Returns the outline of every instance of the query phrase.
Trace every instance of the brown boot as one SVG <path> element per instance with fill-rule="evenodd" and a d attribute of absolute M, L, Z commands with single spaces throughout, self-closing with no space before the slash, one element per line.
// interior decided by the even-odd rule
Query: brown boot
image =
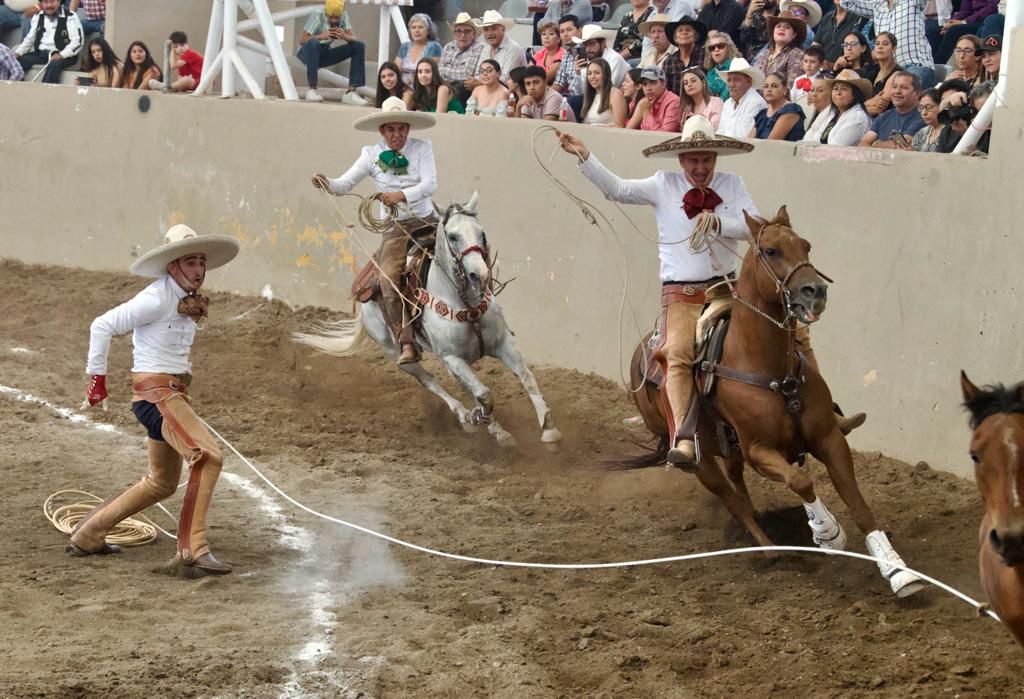
<path fill-rule="evenodd" d="M 419 362 L 421 357 L 420 351 L 415 339 L 414 327 L 407 321 L 395 328 L 397 338 L 400 345 L 401 353 L 397 361 L 398 366 L 399 365 Z"/>
<path fill-rule="evenodd" d="M 158 571 L 180 579 L 198 579 L 209 576 L 217 576 L 230 574 L 233 570 L 230 566 L 219 561 L 210 552 L 200 556 L 193 561 L 186 561 L 179 554 Z"/>
<path fill-rule="evenodd" d="M 683 438 L 677 438 L 675 445 L 667 453 L 666 460 L 671 464 L 684 470 L 691 471 L 696 468 L 696 450 L 695 441 Z"/>
<path fill-rule="evenodd" d="M 866 414 L 862 412 L 857 413 L 850 416 L 843 416 L 838 410 L 835 414 L 838 427 L 844 436 L 848 435 L 855 429 L 863 425 L 866 420 Z"/>
<path fill-rule="evenodd" d="M 401 353 L 397 361 L 397 365 L 416 363 L 420 361 L 420 354 L 415 343 L 403 343 L 401 346 Z"/>

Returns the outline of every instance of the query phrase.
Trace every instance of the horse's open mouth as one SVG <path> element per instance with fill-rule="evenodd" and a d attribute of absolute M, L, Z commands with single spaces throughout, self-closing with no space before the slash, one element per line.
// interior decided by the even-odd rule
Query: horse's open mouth
<path fill-rule="evenodd" d="M 809 325 L 820 320 L 820 313 L 816 314 L 807 308 L 803 304 L 797 303 L 790 304 L 790 309 L 799 321 Z"/>

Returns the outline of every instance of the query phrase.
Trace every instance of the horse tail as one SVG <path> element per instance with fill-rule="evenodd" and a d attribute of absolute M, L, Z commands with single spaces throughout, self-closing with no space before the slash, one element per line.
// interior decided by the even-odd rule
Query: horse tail
<path fill-rule="evenodd" d="M 293 340 L 311 347 L 322 353 L 341 357 L 354 355 L 370 342 L 362 318 L 361 309 L 357 307 L 355 318 L 316 323 L 310 327 L 310 332 L 301 332 L 293 333 Z"/>
<path fill-rule="evenodd" d="M 631 457 L 623 456 L 610 457 L 602 460 L 602 467 L 606 470 L 634 470 L 663 465 L 666 463 L 669 446 L 669 439 L 665 436 L 658 436 L 655 446 L 644 445 L 639 442 L 633 442 L 643 447 L 646 453 Z"/>

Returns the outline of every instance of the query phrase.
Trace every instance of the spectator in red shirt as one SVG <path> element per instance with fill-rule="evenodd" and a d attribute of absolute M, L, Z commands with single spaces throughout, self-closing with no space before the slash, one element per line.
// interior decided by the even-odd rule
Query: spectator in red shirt
<path fill-rule="evenodd" d="M 637 107 L 626 128 L 650 131 L 680 132 L 680 98 L 667 89 L 665 72 L 660 66 L 649 66 L 641 70 L 640 81 L 644 96 Z"/>
<path fill-rule="evenodd" d="M 195 90 L 201 80 L 204 59 L 202 55 L 195 51 L 189 46 L 186 34 L 181 31 L 173 31 L 169 37 L 172 47 L 170 62 L 170 70 L 177 69 L 179 77 L 168 85 L 169 90 L 175 92 L 190 92 Z"/>

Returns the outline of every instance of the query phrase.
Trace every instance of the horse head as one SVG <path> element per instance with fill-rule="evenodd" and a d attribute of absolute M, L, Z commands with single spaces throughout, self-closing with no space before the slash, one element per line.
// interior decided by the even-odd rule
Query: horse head
<path fill-rule="evenodd" d="M 1024 508 L 1021 501 L 1021 494 L 1024 490 L 1024 383 L 1008 388 L 1000 385 L 978 388 L 962 371 L 960 381 L 965 406 L 971 414 L 970 421 L 973 432 L 970 447 L 970 455 L 974 464 L 975 478 L 986 509 L 987 531 L 980 532 L 1006 565 L 1015 566 L 1024 564 Z"/>
<path fill-rule="evenodd" d="M 809 261 L 810 244 L 792 230 L 786 207 L 782 206 L 770 222 L 743 212 L 753 240 L 750 253 L 757 262 L 754 269 L 757 290 L 761 298 L 770 305 L 782 305 L 787 314 L 792 315 L 805 324 L 811 324 L 819 319 L 827 304 L 827 280 Z"/>
<path fill-rule="evenodd" d="M 447 208 L 439 225 L 438 236 L 435 255 L 439 262 L 447 267 L 456 279 L 460 294 L 472 297 L 474 301 L 484 296 L 490 285 L 491 263 L 488 244 L 485 232 L 478 218 L 478 193 L 474 192 L 471 198 L 465 204 L 453 203 Z"/>

